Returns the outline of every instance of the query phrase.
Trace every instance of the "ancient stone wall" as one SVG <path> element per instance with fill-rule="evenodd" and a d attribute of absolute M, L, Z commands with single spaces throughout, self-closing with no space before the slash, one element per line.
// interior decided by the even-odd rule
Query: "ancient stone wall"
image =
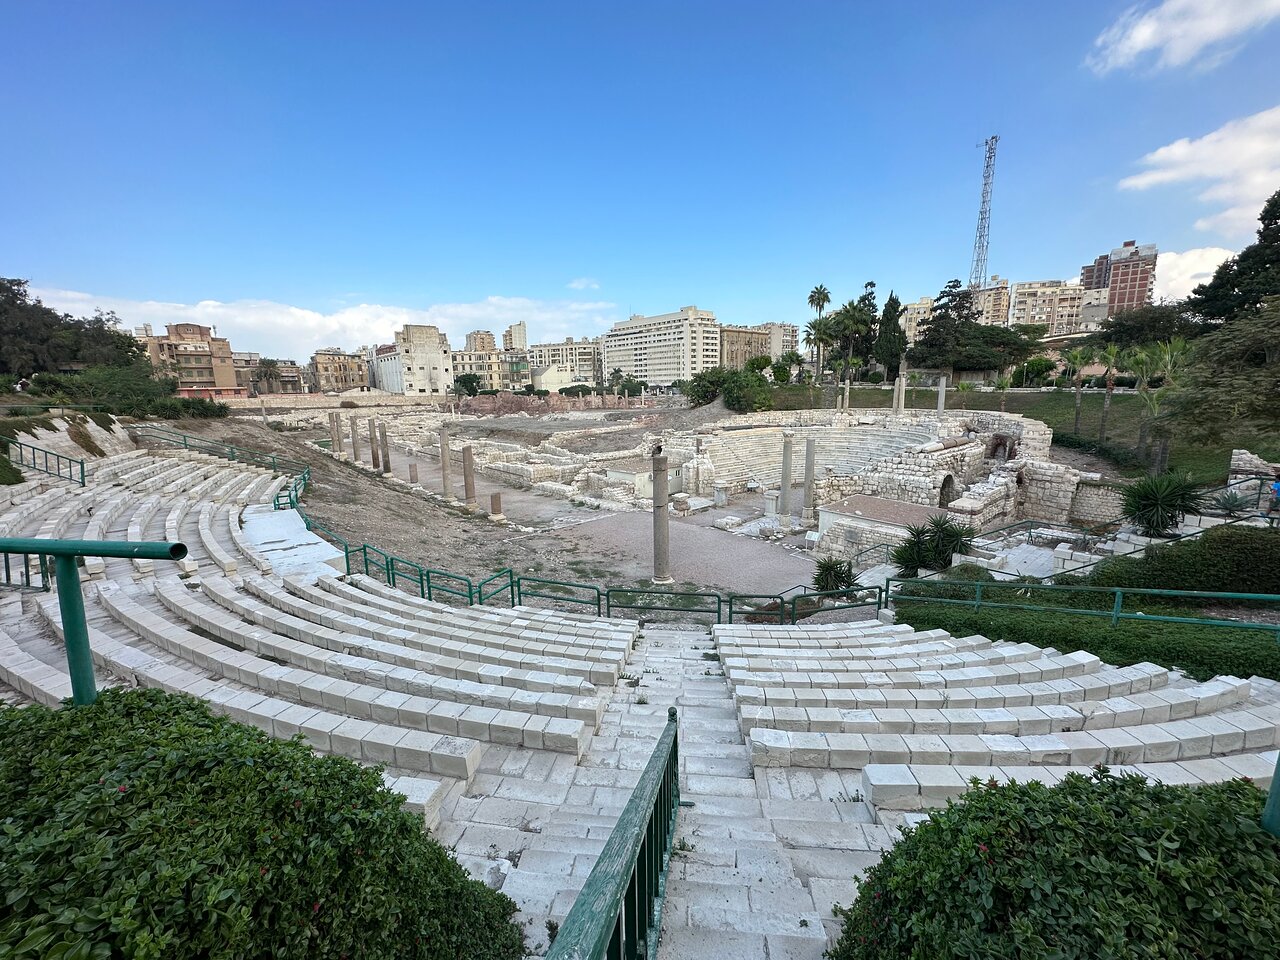
<path fill-rule="evenodd" d="M 1089 478 L 1087 475 L 1080 479 L 1073 496 L 1070 514 L 1072 520 L 1082 524 L 1093 524 L 1108 523 L 1119 519 L 1123 512 L 1123 500 L 1124 490 L 1122 485 Z"/>

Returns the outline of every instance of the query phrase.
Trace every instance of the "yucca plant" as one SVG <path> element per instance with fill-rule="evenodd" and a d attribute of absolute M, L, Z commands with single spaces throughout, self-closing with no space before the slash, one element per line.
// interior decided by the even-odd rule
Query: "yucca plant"
<path fill-rule="evenodd" d="M 849 586 L 852 572 L 852 564 L 834 557 L 825 557 L 818 560 L 813 581 L 813 586 L 816 592 L 829 592 L 843 589 Z"/>
<path fill-rule="evenodd" d="M 935 570 L 944 570 L 950 568 L 954 554 L 969 554 L 975 534 L 972 527 L 961 523 L 950 515 L 936 515 L 929 520 L 927 525 L 930 556 L 929 566 Z"/>
<path fill-rule="evenodd" d="M 1225 491 L 1214 498 L 1212 502 L 1213 508 L 1232 518 L 1239 517 L 1250 511 L 1252 505 L 1249 500 L 1237 491 Z"/>
<path fill-rule="evenodd" d="M 917 577 L 921 569 L 931 567 L 933 557 L 930 539 L 930 528 L 926 525 L 907 525 L 907 537 L 892 550 L 890 560 L 898 569 L 899 575 L 905 577 Z"/>
<path fill-rule="evenodd" d="M 1205 508 L 1205 499 L 1189 477 L 1172 474 L 1163 474 L 1139 479 L 1126 488 L 1123 500 L 1123 516 L 1137 526 L 1142 535 L 1150 537 L 1167 537 L 1178 525 L 1186 514 L 1196 514 Z"/>

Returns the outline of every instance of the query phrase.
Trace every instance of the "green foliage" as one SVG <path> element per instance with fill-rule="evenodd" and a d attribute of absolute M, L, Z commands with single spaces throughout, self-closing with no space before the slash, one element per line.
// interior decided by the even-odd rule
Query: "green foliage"
<path fill-rule="evenodd" d="M 686 385 L 683 391 L 685 395 L 695 407 L 704 405 L 713 401 L 720 395 L 727 372 L 723 367 L 713 367 L 700 372 L 693 377 Z"/>
<path fill-rule="evenodd" d="M 731 410 L 742 413 L 770 410 L 773 404 L 770 383 L 758 373 L 752 373 L 745 371 L 731 371 L 726 374 L 721 387 L 721 392 L 726 406 Z"/>
<path fill-rule="evenodd" d="M 618 385 L 618 394 L 629 397 L 640 396 L 644 390 L 648 387 L 648 382 L 627 377 L 623 379 Z"/>
<path fill-rule="evenodd" d="M 968 554 L 971 550 L 975 532 L 972 527 L 961 523 L 951 516 L 941 514 L 933 516 L 926 524 L 907 526 L 907 537 L 891 551 L 890 561 L 898 567 L 899 576 L 917 577 L 921 569 L 940 571 L 950 569 L 954 554 Z"/>
<path fill-rule="evenodd" d="M 885 375 L 879 371 L 873 371 L 866 376 L 865 381 L 872 384 L 882 384 L 885 380 Z"/>
<path fill-rule="evenodd" d="M 772 365 L 771 357 L 762 355 L 750 358 L 746 362 L 744 366 L 744 370 L 749 373 L 762 373 Z"/>
<path fill-rule="evenodd" d="M 576 384 L 571 386 L 559 388 L 558 393 L 570 397 L 578 398 L 595 393 L 594 389 L 590 385 L 584 384 Z"/>
<path fill-rule="evenodd" d="M 791 379 L 791 375 L 792 365 L 780 359 L 772 364 L 770 368 L 771 376 L 774 384 L 779 385 L 785 385 L 790 383 Z"/>
<path fill-rule="evenodd" d="M 1225 525 L 1207 530 L 1198 537 L 1149 548 L 1144 554 L 1110 558 L 1098 564 L 1088 575 L 1068 582 L 1079 582 L 1092 586 L 1267 594 L 1280 595 L 1280 530 L 1239 525 Z M 1065 578 L 1058 576 L 1054 582 L 1063 583 Z"/>
<path fill-rule="evenodd" d="M 1218 267 L 1210 281 L 1195 288 L 1188 306 L 1200 316 L 1220 321 L 1230 321 L 1261 305 L 1266 297 L 1280 295 L 1280 189 L 1269 198 L 1259 215 L 1259 227 L 1256 241 Z"/>
<path fill-rule="evenodd" d="M 906 310 L 892 290 L 885 303 L 880 317 L 876 339 L 872 352 L 873 358 L 888 370 L 891 377 L 897 377 L 902 358 L 907 349 L 907 338 L 901 324 L 901 318 Z"/>
<path fill-rule="evenodd" d="M 981 324 L 971 291 L 961 286 L 959 280 L 951 280 L 935 300 L 932 314 L 918 335 L 915 344 L 906 354 L 913 367 L 962 370 L 1003 370 L 1020 363 L 1036 353 L 1044 328 L 1027 326 L 1007 328 Z"/>
<path fill-rule="evenodd" d="M 0 945 L 4 960 L 132 957 L 141 960 L 200 958 L 471 958 L 496 960 L 523 956 L 521 931 L 509 921 L 516 907 L 508 898 L 471 879 L 382 783 L 379 771 L 340 758 L 314 755 L 302 741 L 280 742 L 253 728 L 214 715 L 197 699 L 150 691 L 104 691 L 95 705 L 53 711 L 42 707 L 0 708 L 0 803 L 5 819 L 0 835 Z"/>
<path fill-rule="evenodd" d="M 903 836 L 865 876 L 853 907 L 838 911 L 844 922 L 841 938 L 827 956 L 837 960 L 1089 960 L 1093 958 L 1195 958 L 1227 960 L 1270 953 L 1280 935 L 1280 840 L 1260 829 L 1263 793 L 1244 780 L 1194 787 L 1162 785 L 1133 774 L 1118 777 L 1101 768 L 1090 775 L 1071 774 L 1050 788 L 1038 782 L 980 785 Z"/>
<path fill-rule="evenodd" d="M 61 403 L 96 405 L 101 411 L 119 416 L 144 417 L 151 416 L 169 419 L 227 417 L 230 408 L 225 404 L 204 398 L 177 397 L 177 380 L 156 376 L 147 360 L 137 360 L 127 365 L 89 367 L 78 373 L 67 374 L 41 373 L 32 378 L 30 395 Z"/>
<path fill-rule="evenodd" d="M 1133 449 L 1110 442 L 1101 441 L 1093 437 L 1083 437 L 1067 432 L 1059 432 L 1054 435 L 1053 444 L 1067 448 L 1078 450 L 1105 458 L 1120 467 L 1142 468 L 1146 462 Z"/>
<path fill-rule="evenodd" d="M 478 395 L 481 385 L 483 381 L 480 375 L 475 373 L 463 373 L 455 376 L 454 381 L 455 389 L 460 388 L 469 396 L 473 397 Z"/>
<path fill-rule="evenodd" d="M 73 365 L 109 366 L 128 365 L 141 358 L 141 351 L 132 337 L 117 329 L 119 321 L 114 314 L 97 311 L 93 318 L 77 318 L 57 312 L 30 295 L 27 281 L 0 277 L 0 376 L 9 381 L 39 373 L 54 373 Z"/>
<path fill-rule="evenodd" d="M 1024 642 L 1057 649 L 1064 654 L 1083 649 L 1118 667 L 1147 661 L 1168 668 L 1182 670 L 1194 679 L 1205 681 L 1221 674 L 1247 678 L 1256 675 L 1280 680 L 1280 644 L 1276 644 L 1275 629 L 1250 630 L 1149 621 L 1123 620 L 1113 627 L 1106 617 L 982 607 L 978 612 L 964 607 L 905 601 L 896 605 L 898 621 L 911 624 L 917 630 L 944 629 L 958 636 L 980 634 L 994 641 Z M 1007 601 L 1034 604 L 1053 596 L 1059 602 L 1061 594 L 1031 594 Z"/>
<path fill-rule="evenodd" d="M 1204 499 L 1191 477 L 1172 474 L 1163 474 L 1139 479 L 1125 488 L 1123 500 L 1123 515 L 1137 526 L 1143 535 L 1153 537 L 1168 535 L 1188 513 L 1197 514 L 1204 506 Z"/>
<path fill-rule="evenodd" d="M 23 482 L 24 478 L 17 468 L 10 461 L 6 456 L 0 455 L 0 485 L 11 485 Z"/>
<path fill-rule="evenodd" d="M 1237 518 L 1254 509 L 1254 502 L 1233 489 L 1219 494 L 1212 499 L 1211 503 L 1214 510 L 1219 511 L 1231 518 Z"/>
<path fill-rule="evenodd" d="M 1185 301 L 1147 305 L 1119 313 L 1104 320 L 1098 333 L 1090 338 L 1100 344 L 1109 344 L 1124 348 L 1142 347 L 1160 341 L 1165 341 L 1177 337 L 1190 339 L 1214 329 L 1192 310 Z"/>
<path fill-rule="evenodd" d="M 1013 387 L 1026 387 L 1043 385 L 1048 375 L 1055 370 L 1057 365 L 1055 361 L 1047 357 L 1041 356 L 1035 356 L 1028 359 L 1014 369 L 1011 379 Z"/>
<path fill-rule="evenodd" d="M 812 584 L 816 592 L 827 592 L 850 589 L 856 585 L 856 574 L 850 561 L 840 559 L 833 557 L 823 557 L 817 561 Z"/>

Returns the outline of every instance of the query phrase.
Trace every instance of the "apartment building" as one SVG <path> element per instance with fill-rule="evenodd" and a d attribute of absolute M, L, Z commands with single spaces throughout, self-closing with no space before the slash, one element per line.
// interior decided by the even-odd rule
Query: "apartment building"
<path fill-rule="evenodd" d="M 744 369 L 748 360 L 761 356 L 770 356 L 771 337 L 769 331 L 739 326 L 720 326 L 720 366 L 726 369 L 735 370 Z"/>
<path fill-rule="evenodd" d="M 397 384 L 395 372 L 390 368 L 394 361 L 383 359 L 387 354 L 375 353 L 375 364 L 387 364 L 387 383 L 393 385 L 381 387 L 391 392 L 413 395 L 444 396 L 452 391 L 454 376 L 451 348 L 446 335 L 434 325 L 407 324 L 395 334 L 394 345 L 400 368 L 399 390 L 391 387 Z"/>
<path fill-rule="evenodd" d="M 617 324 L 601 338 L 602 361 L 606 378 L 613 369 L 620 369 L 625 376 L 645 381 L 654 386 L 668 386 L 678 380 L 688 380 L 698 373 L 720 365 L 720 327 L 713 312 L 700 310 L 695 306 L 686 306 L 675 312 L 651 317 L 635 315 Z"/>
<path fill-rule="evenodd" d="M 974 292 L 974 306 L 979 315 L 978 322 L 986 325 L 1008 327 L 1011 304 L 1009 280 L 994 274 L 987 285 L 980 288 Z"/>
<path fill-rule="evenodd" d="M 503 351 L 528 351 L 527 327 L 525 322 L 521 321 L 508 327 L 503 334 L 502 341 Z"/>
<path fill-rule="evenodd" d="M 494 335 L 488 331 L 478 330 L 466 334 L 463 352 L 474 353 L 481 353 L 496 352 L 498 348 Z"/>
<path fill-rule="evenodd" d="M 364 349 L 356 351 L 346 351 L 338 347 L 320 349 L 314 353 L 307 367 L 307 377 L 313 391 L 322 393 L 343 392 L 354 389 L 366 389 L 369 385 L 369 367 Z"/>
<path fill-rule="evenodd" d="M 1045 326 L 1047 335 L 1055 336 L 1080 332 L 1082 320 L 1081 311 L 1085 291 L 1081 284 L 1059 280 L 1019 282 L 1013 286 L 1011 318 L 1011 324 L 1035 324 Z"/>
<path fill-rule="evenodd" d="M 909 345 L 914 344 L 921 326 L 927 324 L 932 314 L 934 299 L 929 297 L 923 297 L 918 300 L 904 305 L 904 312 L 901 318 L 901 322 Z"/>
<path fill-rule="evenodd" d="M 1139 244 L 1129 239 L 1107 254 L 1097 257 L 1092 264 L 1082 266 L 1082 285 L 1085 290 L 1107 290 L 1107 316 L 1147 305 L 1153 301 L 1158 253 L 1157 244 Z"/>
<path fill-rule="evenodd" d="M 521 390 L 530 381 L 528 354 L 524 351 L 454 351 L 451 356 L 454 378 L 472 373 L 480 377 L 480 390 Z"/>
<path fill-rule="evenodd" d="M 216 330 L 210 327 L 191 323 L 166 324 L 166 334 L 158 336 L 150 334 L 151 327 L 146 325 L 144 335 L 138 338 L 158 374 L 175 378 L 178 382 L 177 394 L 183 397 L 223 398 L 248 396 L 249 388 L 238 383 L 231 346 L 226 338 L 216 336 Z"/>
<path fill-rule="evenodd" d="M 534 344 L 527 348 L 531 368 L 570 367 L 574 381 L 599 385 L 603 380 L 600 338 L 582 338 L 576 341 L 570 337 L 559 343 Z"/>
<path fill-rule="evenodd" d="M 799 325 L 774 322 L 767 322 L 749 327 L 748 329 L 766 332 L 769 336 L 769 348 L 768 353 L 771 359 L 777 360 L 786 353 L 800 351 L 800 330 Z"/>
<path fill-rule="evenodd" d="M 253 352 L 241 352 L 237 351 L 232 353 L 232 360 L 238 386 L 244 387 L 250 396 L 257 394 L 298 394 L 306 392 L 306 381 L 304 369 L 294 361 L 286 359 L 271 361 L 275 364 L 270 369 L 272 374 L 268 377 L 261 376 L 259 370 L 262 360 L 260 354 Z"/>

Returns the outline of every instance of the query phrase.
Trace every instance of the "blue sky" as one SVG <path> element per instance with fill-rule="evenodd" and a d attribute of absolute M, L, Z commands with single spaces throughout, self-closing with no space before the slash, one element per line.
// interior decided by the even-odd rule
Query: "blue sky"
<path fill-rule="evenodd" d="M 986 135 L 999 133 L 989 270 L 1016 280 L 1062 278 L 1126 238 L 1161 245 L 1163 291 L 1173 293 L 1250 239 L 1260 200 L 1280 185 L 1280 75 L 1270 54 L 1280 43 L 1280 0 L 1032 3 L 394 3 L 0 3 L 8 40 L 0 66 L 0 106 L 15 137 L 0 155 L 7 198 L 0 224 L 0 275 L 28 278 L 49 303 L 78 312 L 114 307 L 129 323 L 192 319 L 218 323 L 236 348 L 302 356 L 318 345 L 382 341 L 405 320 L 437 322 L 452 336 L 525 318 L 535 339 L 595 333 L 631 312 L 658 313 L 694 303 L 733 323 L 806 320 L 808 289 L 824 282 L 838 301 L 855 297 L 867 278 L 912 300 L 968 273 Z"/>

